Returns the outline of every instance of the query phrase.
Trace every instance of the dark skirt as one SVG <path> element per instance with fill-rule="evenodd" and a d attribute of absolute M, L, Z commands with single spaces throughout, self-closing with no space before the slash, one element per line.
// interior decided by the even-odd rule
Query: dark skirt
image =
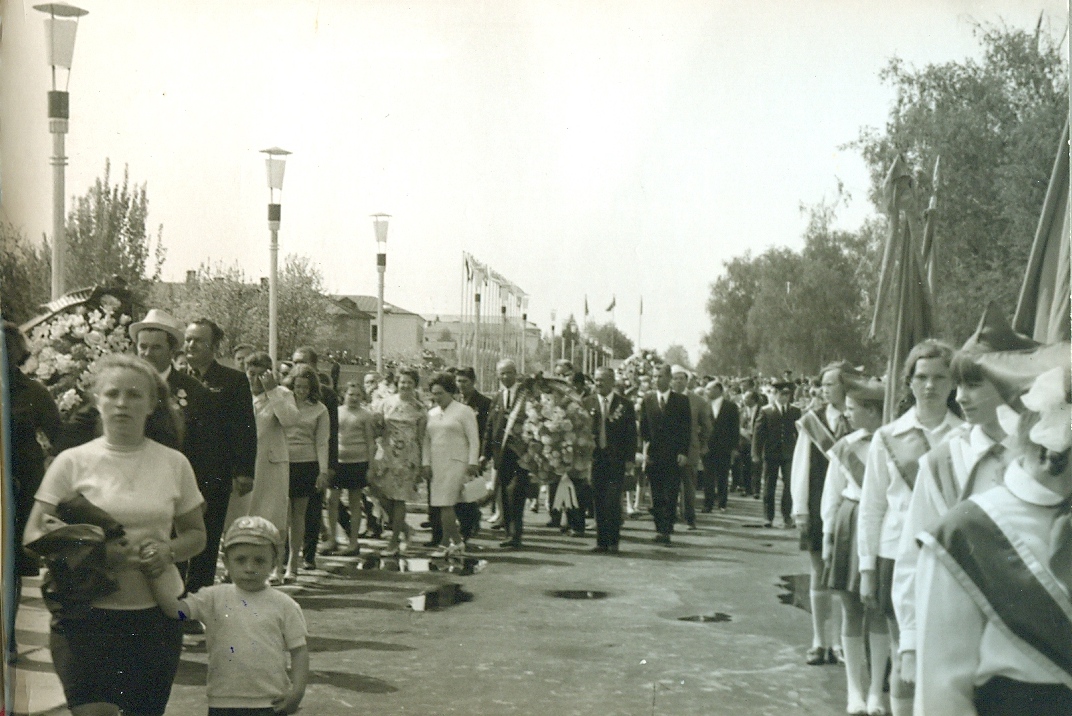
<path fill-rule="evenodd" d="M 829 589 L 859 594 L 859 561 L 856 536 L 857 513 L 860 502 L 842 497 L 835 514 L 833 528 L 833 544 L 831 554 L 825 565 L 823 580 L 824 586 Z"/>
<path fill-rule="evenodd" d="M 1072 690 L 1063 684 L 1055 683 L 1042 684 L 1022 682 L 1007 677 L 995 676 L 976 689 L 974 703 L 979 716 L 1066 716 L 1072 713 Z"/>
<path fill-rule="evenodd" d="M 291 462 L 289 466 L 289 499 L 306 498 L 310 497 L 317 492 L 316 481 L 319 474 L 319 464 L 315 462 L 303 462 L 295 463 Z"/>
<path fill-rule="evenodd" d="M 339 463 L 332 485 L 333 488 L 338 489 L 360 490 L 368 486 L 367 476 L 369 467 L 369 462 L 357 462 L 355 463 Z"/>
<path fill-rule="evenodd" d="M 895 561 L 887 558 L 878 557 L 876 563 L 877 600 L 879 613 L 892 619 L 896 619 L 892 596 L 893 576 Z"/>
<path fill-rule="evenodd" d="M 117 705 L 122 711 L 150 716 L 164 714 L 181 655 L 182 631 L 179 620 L 169 619 L 158 607 L 138 610 L 92 609 L 85 618 L 58 618 L 53 621 L 50 637 L 50 647 L 56 672 L 62 683 L 68 708 L 99 702 Z"/>

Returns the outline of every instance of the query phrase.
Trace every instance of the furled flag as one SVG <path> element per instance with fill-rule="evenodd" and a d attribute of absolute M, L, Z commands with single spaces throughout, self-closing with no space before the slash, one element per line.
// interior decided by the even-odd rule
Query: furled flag
<path fill-rule="evenodd" d="M 616 306 L 616 298 L 617 297 L 612 294 L 612 300 L 605 310 L 605 311 L 609 312 L 613 310 Z"/>
<path fill-rule="evenodd" d="M 642 315 L 643 313 L 643 300 L 642 295 L 639 300 L 639 314 Z"/>
<path fill-rule="evenodd" d="M 584 302 L 584 315 L 587 317 L 589 314 L 589 308 L 587 299 L 587 295 L 585 295 Z"/>

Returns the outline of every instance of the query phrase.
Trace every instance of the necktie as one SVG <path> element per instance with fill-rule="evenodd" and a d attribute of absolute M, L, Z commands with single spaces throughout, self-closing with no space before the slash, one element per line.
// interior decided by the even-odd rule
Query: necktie
<path fill-rule="evenodd" d="M 664 410 L 665 408 L 665 403 L 666 401 L 664 396 L 660 394 L 658 397 L 658 401 L 660 410 Z"/>
<path fill-rule="evenodd" d="M 839 438 L 843 437 L 851 432 L 851 428 L 846 417 L 843 413 L 838 418 L 836 422 L 835 433 L 835 438 Z"/>
<path fill-rule="evenodd" d="M 1058 580 L 1062 582 L 1070 595 L 1072 595 L 1072 511 L 1072 501 L 1066 500 L 1059 508 L 1057 517 L 1051 529 L 1051 555 L 1049 561 L 1050 568 Z"/>
<path fill-rule="evenodd" d="M 606 449 L 607 445 L 606 428 L 606 417 L 607 409 L 609 406 L 609 399 L 601 396 L 599 400 L 601 408 L 599 442 L 599 447 L 602 449 Z"/>
<path fill-rule="evenodd" d="M 511 390 L 507 389 L 504 396 L 505 409 L 508 411 L 511 409 L 512 405 L 511 394 Z"/>

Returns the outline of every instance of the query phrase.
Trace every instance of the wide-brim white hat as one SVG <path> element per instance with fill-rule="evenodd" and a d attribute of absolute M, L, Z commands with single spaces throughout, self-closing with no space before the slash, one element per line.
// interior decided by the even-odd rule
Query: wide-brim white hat
<path fill-rule="evenodd" d="M 142 320 L 131 324 L 129 328 L 129 334 L 132 340 L 137 341 L 137 335 L 141 330 L 146 328 L 164 331 L 172 336 L 182 345 L 184 338 L 184 329 L 173 316 L 160 309 L 151 309 Z"/>

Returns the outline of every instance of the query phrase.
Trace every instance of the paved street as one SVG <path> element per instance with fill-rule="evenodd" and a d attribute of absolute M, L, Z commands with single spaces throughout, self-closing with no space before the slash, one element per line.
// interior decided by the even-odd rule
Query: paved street
<path fill-rule="evenodd" d="M 319 715 L 359 713 L 569 715 L 844 714 L 844 675 L 841 666 L 807 667 L 803 661 L 810 637 L 810 616 L 794 603 L 792 588 L 806 569 L 794 531 L 761 528 L 760 501 L 734 496 L 726 514 L 699 515 L 699 531 L 676 533 L 674 547 L 653 546 L 651 520 L 627 520 L 620 556 L 592 555 L 593 538 L 575 539 L 545 527 L 547 513 L 526 513 L 526 550 L 506 553 L 497 548 L 501 533 L 481 532 L 467 575 L 421 570 L 446 564 L 420 559 L 423 548 L 401 563 L 371 559 L 321 558 L 319 571 L 305 576 L 293 591 L 308 619 L 313 676 L 301 712 Z M 64 713 L 62 693 L 50 669 L 47 645 L 47 614 L 30 588 L 19 616 L 20 661 L 16 684 L 16 713 Z M 185 650 L 167 716 L 204 715 L 205 654 L 202 646 Z M 411 609 L 411 598 L 425 592 L 448 595 L 458 585 L 461 602 L 420 612 Z M 571 590 L 603 599 L 567 599 L 550 596 L 554 590 Z M 409 522 L 417 524 L 423 516 L 410 513 Z M 707 617 L 701 621 L 681 621 L 687 617 Z M 807 600 L 805 579 L 800 598 Z"/>

